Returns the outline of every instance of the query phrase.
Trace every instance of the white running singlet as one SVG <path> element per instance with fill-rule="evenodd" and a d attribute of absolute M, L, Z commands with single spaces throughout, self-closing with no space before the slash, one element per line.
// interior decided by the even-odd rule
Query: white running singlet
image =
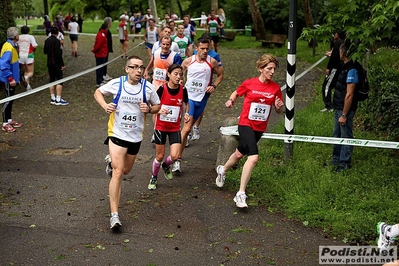
<path fill-rule="evenodd" d="M 187 68 L 187 81 L 185 85 L 188 94 L 188 98 L 194 101 L 201 102 L 205 95 L 207 86 L 211 84 L 212 71 L 213 69 L 211 63 L 211 57 L 208 55 L 205 61 L 201 63 L 198 62 L 195 55 L 193 55 L 189 64 Z"/>
<path fill-rule="evenodd" d="M 123 81 L 118 102 L 117 104 L 116 111 L 110 114 L 108 125 L 108 137 L 115 137 L 130 142 L 136 143 L 142 141 L 142 133 L 144 129 L 144 118 L 145 114 L 140 111 L 139 102 L 144 102 L 143 97 L 143 85 L 144 79 L 141 79 L 137 85 L 132 85 L 127 81 L 127 77 L 123 77 Z M 112 95 L 114 99 L 118 95 L 120 84 L 120 78 L 117 78 L 100 87 L 101 93 L 105 95 Z M 150 82 L 146 82 L 146 86 L 145 90 L 146 96 L 146 101 L 152 105 L 160 104 L 159 98 L 153 86 Z"/>

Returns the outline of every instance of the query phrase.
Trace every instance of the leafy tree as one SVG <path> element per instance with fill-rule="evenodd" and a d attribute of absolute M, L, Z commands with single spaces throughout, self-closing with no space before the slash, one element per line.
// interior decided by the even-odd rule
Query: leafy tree
<path fill-rule="evenodd" d="M 1 20 L 0 27 L 0 45 L 2 46 L 3 44 L 6 40 L 6 32 L 9 27 L 15 26 L 15 23 L 14 18 L 16 15 L 16 11 L 20 10 L 22 6 L 24 10 L 29 10 L 31 7 L 31 0 L 16 0 L 12 1 L 0 1 L 0 22 Z"/>
<path fill-rule="evenodd" d="M 50 13 L 50 17 L 54 19 L 59 13 L 60 11 L 63 12 L 64 17 L 67 13 L 71 12 L 74 15 L 79 13 L 83 13 L 85 7 L 85 3 L 83 1 L 79 0 L 70 0 L 62 2 L 58 0 L 50 0 L 50 7 L 51 5 Z"/>
<path fill-rule="evenodd" d="M 6 32 L 9 27 L 14 26 L 14 22 L 12 9 L 10 1 L 1 1 L 0 4 L 0 21 L 2 21 L 2 23 L 0 23 L 0 50 L 7 38 Z"/>
<path fill-rule="evenodd" d="M 313 38 L 324 41 L 329 39 L 333 31 L 338 29 L 345 30 L 347 34 L 347 41 L 350 41 L 351 45 L 352 58 L 359 61 L 365 54 L 367 49 L 375 50 L 377 42 L 392 37 L 392 29 L 396 27 L 396 22 L 399 16 L 399 2 L 395 0 L 349 0 L 344 2 L 341 1 L 331 2 L 323 25 L 316 30 L 308 28 L 304 29 L 301 36 L 304 39 L 309 40 Z"/>
<path fill-rule="evenodd" d="M 257 0 L 257 2 L 267 33 L 284 34 L 288 34 L 288 23 L 290 4 L 288 0 L 276 0 L 272 1 L 262 0 Z M 247 1 L 234 0 L 229 1 L 229 5 L 223 6 L 226 13 L 227 19 L 231 20 L 232 28 L 243 28 L 247 25 L 253 24 L 251 17 L 251 13 Z M 302 9 L 303 5 L 298 5 L 298 16 L 297 21 L 298 37 L 305 25 L 304 13 Z M 317 12 L 315 17 L 324 17 L 327 6 L 323 4 L 323 0 L 317 0 Z M 309 2 L 310 8 L 314 5 L 314 1 Z M 313 11 L 312 9 L 307 12 Z M 302 2 L 302 0 L 297 1 Z"/>

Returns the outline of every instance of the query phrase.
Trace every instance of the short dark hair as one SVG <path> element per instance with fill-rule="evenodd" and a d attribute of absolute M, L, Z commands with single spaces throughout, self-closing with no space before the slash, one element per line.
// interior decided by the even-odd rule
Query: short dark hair
<path fill-rule="evenodd" d="M 340 48 L 339 46 L 339 51 L 342 52 L 345 57 L 348 57 L 348 49 L 346 45 L 345 44 L 341 44 Z"/>
<path fill-rule="evenodd" d="M 197 45 L 199 45 L 201 43 L 206 43 L 210 44 L 210 39 L 203 38 L 199 38 L 197 41 Z"/>
<path fill-rule="evenodd" d="M 173 71 L 174 70 L 179 68 L 179 69 L 183 70 L 183 67 L 181 65 L 177 64 L 172 64 L 170 67 L 169 65 L 168 72 L 170 75 Z M 167 75 L 166 80 L 169 81 L 169 77 Z"/>
<path fill-rule="evenodd" d="M 30 30 L 28 26 L 22 26 L 21 29 L 21 34 L 28 34 Z"/>
<path fill-rule="evenodd" d="M 55 26 L 51 27 L 50 31 L 52 35 L 57 35 L 59 31 L 58 28 L 59 27 L 53 27 Z"/>
<path fill-rule="evenodd" d="M 165 39 L 169 40 L 170 44 L 172 44 L 172 38 L 169 36 L 164 36 L 160 39 L 160 43 L 162 43 L 162 40 Z"/>
<path fill-rule="evenodd" d="M 135 59 L 143 61 L 143 59 L 141 57 L 134 55 L 130 56 L 129 56 L 126 61 L 126 66 L 130 65 L 131 61 L 131 59 Z"/>
<path fill-rule="evenodd" d="M 209 39 L 210 41 L 211 38 L 209 34 L 210 33 L 203 33 L 201 37 L 201 38 L 205 39 Z"/>
<path fill-rule="evenodd" d="M 336 32 L 341 40 L 345 40 L 346 36 L 346 32 L 345 31 L 337 30 Z"/>

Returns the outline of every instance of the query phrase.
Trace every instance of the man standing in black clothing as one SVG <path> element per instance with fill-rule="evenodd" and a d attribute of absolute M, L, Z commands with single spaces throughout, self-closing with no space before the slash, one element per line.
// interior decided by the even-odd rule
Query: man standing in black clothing
<path fill-rule="evenodd" d="M 82 28 L 84 19 L 83 18 L 80 13 L 78 15 L 77 22 L 79 26 L 79 33 L 82 33 Z"/>
<path fill-rule="evenodd" d="M 345 33 L 340 31 L 336 31 L 333 37 L 333 42 L 331 51 L 327 52 L 325 55 L 330 56 L 326 71 L 326 77 L 323 83 L 322 90 L 322 97 L 325 107 L 325 108 L 320 111 L 323 112 L 329 111 L 332 112 L 333 110 L 331 95 L 332 88 L 334 88 L 336 82 L 338 70 L 341 64 L 339 52 L 339 48 L 343 42 L 345 38 Z"/>
<path fill-rule="evenodd" d="M 50 78 L 50 82 L 55 82 L 53 81 L 59 80 L 63 78 L 63 71 L 65 67 L 62 55 L 62 52 L 60 40 L 57 39 L 58 32 L 58 28 L 52 26 L 51 31 L 51 36 L 45 40 L 44 47 L 44 52 L 47 56 L 47 63 L 48 71 Z M 61 98 L 62 88 L 63 84 L 61 83 L 54 86 L 50 86 L 50 90 L 51 100 L 50 104 L 58 106 L 68 105 L 68 102 Z"/>

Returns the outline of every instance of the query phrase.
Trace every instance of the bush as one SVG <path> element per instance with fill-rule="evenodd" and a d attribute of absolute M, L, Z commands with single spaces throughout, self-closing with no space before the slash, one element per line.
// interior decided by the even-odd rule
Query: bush
<path fill-rule="evenodd" d="M 2 23 L 0 23 L 0 50 L 4 43 L 7 39 L 7 35 L 6 33 L 8 28 L 14 26 L 14 22 L 12 14 L 11 3 L 12 2 L 7 1 L 3 1 L 1 2 L 0 3 L 0 10 L 5 11 L 0 13 L 0 21 L 2 21 Z"/>
<path fill-rule="evenodd" d="M 360 111 L 364 119 L 364 129 L 380 135 L 382 134 L 387 137 L 397 140 L 399 139 L 399 65 L 397 61 L 392 59 L 392 53 L 398 52 L 390 48 L 385 48 L 378 50 L 377 54 L 373 55 L 370 60 L 368 73 L 371 89 L 368 100 L 360 104 L 359 112 Z"/>

